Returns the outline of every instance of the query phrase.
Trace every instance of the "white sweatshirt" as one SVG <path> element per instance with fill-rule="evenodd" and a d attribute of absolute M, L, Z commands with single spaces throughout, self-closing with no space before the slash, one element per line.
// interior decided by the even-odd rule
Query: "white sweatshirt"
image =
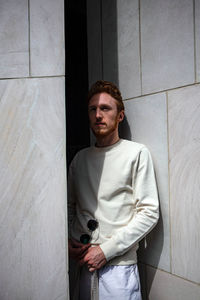
<path fill-rule="evenodd" d="M 149 151 L 144 145 L 121 139 L 116 144 L 106 147 L 99 148 L 94 146 L 84 149 L 77 153 L 71 164 L 69 174 L 69 192 L 68 197 L 69 225 L 70 237 L 79 240 L 81 235 L 86 233 L 91 236 L 91 243 L 95 244 L 100 246 L 109 264 L 116 265 L 127 265 L 137 263 L 137 258 L 136 251 L 138 247 L 138 242 L 156 225 L 159 215 L 159 208 L 157 191 L 152 161 Z M 88 229 L 87 224 L 90 219 L 95 219 L 98 223 L 98 228 L 92 232 Z"/>

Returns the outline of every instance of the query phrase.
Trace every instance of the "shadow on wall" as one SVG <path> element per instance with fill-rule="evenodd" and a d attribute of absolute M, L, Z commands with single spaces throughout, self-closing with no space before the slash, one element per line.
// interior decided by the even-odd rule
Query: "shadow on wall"
<path fill-rule="evenodd" d="M 106 1 L 108 0 L 87 0 L 88 20 L 88 53 L 90 85 L 97 80 L 101 79 L 110 81 L 116 84 L 120 88 L 119 76 L 118 45 L 118 21 L 117 0 Z M 144 267 L 146 263 L 155 267 L 156 268 L 159 262 L 163 246 L 163 222 L 162 215 L 160 212 L 160 218 L 158 224 L 155 228 L 146 238 L 146 240 L 142 240 L 140 244 L 139 259 Z M 121 139 L 134 140 L 135 135 L 129 125 L 126 115 L 119 127 L 119 133 Z M 151 282 L 146 283 L 145 280 L 146 277 L 145 272 L 145 267 L 144 271 L 140 273 L 143 293 L 143 300 L 148 299 L 147 295 L 148 291 L 151 287 Z"/>
<path fill-rule="evenodd" d="M 161 255 L 163 247 L 164 239 L 163 219 L 161 209 L 160 211 L 160 215 L 158 223 L 154 229 L 140 242 L 138 253 L 139 269 L 142 278 L 141 279 L 141 283 L 143 291 L 143 300 L 148 300 L 149 292 L 150 294 L 152 284 L 157 270 Z M 151 274 L 153 275 L 149 278 L 148 276 L 148 281 L 147 283 L 146 273 L 146 269 L 144 263 L 146 263 L 149 265 L 153 266 Z M 149 257 L 151 257 L 151 259 L 149 262 Z M 154 252 L 153 254 L 152 256 L 152 252 Z"/>
<path fill-rule="evenodd" d="M 119 128 L 119 134 L 120 138 L 130 140 L 131 142 L 132 138 L 132 135 L 128 121 L 126 116 L 125 116 L 123 121 L 120 123 Z"/>
<path fill-rule="evenodd" d="M 112 82 L 118 86 L 119 85 L 118 58 L 117 16 L 117 0 L 111 0 L 107 1 L 105 0 L 87 0 L 87 17 L 88 29 L 87 33 L 88 43 L 88 63 L 89 85 L 90 86 L 98 80 L 104 80 Z"/>
<path fill-rule="evenodd" d="M 102 22 L 101 26 L 102 30 L 102 67 L 103 79 L 106 80 L 110 81 L 119 86 L 119 75 L 118 52 L 118 34 L 117 25 L 118 27 L 117 20 L 117 1 L 113 0 L 108 1 L 104 0 L 102 0 L 101 3 L 102 18 L 101 22 Z"/>
<path fill-rule="evenodd" d="M 139 270 L 141 281 L 142 292 L 143 296 L 143 300 L 147 300 L 156 271 L 156 269 L 158 266 L 163 247 L 164 241 L 164 235 L 163 222 L 162 213 L 160 209 L 160 217 L 158 223 L 154 229 L 140 242 L 140 246 L 138 252 Z M 123 121 L 119 127 L 119 134 L 121 138 L 134 141 L 134 133 L 131 129 L 126 116 Z M 155 268 L 152 272 L 153 276 L 151 277 L 151 281 L 146 282 L 146 272 L 145 263 L 151 265 Z"/>
<path fill-rule="evenodd" d="M 66 45 L 66 80 L 66 122 L 67 134 L 66 138 L 67 142 L 67 165 L 68 167 L 74 156 L 78 151 L 90 145 L 89 128 L 89 124 L 87 114 L 87 103 L 88 81 L 87 64 L 88 66 L 87 55 L 87 30 L 86 7 L 86 0 L 80 0 L 75 1 L 71 0 L 67 0 L 65 4 L 65 23 Z"/>

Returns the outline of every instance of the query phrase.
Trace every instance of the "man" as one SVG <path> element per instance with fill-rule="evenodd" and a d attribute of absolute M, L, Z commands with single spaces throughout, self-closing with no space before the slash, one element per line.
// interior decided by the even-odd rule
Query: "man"
<path fill-rule="evenodd" d="M 71 163 L 69 177 L 69 255 L 77 261 L 81 267 L 79 274 L 79 300 L 89 300 L 96 297 L 102 300 L 130 300 L 134 299 L 141 300 L 140 286 L 137 265 L 137 255 L 138 243 L 156 224 L 159 216 L 158 199 L 153 167 L 151 157 L 148 150 L 144 145 L 125 140 L 119 138 L 118 129 L 119 123 L 124 119 L 124 106 L 120 92 L 116 86 L 110 82 L 99 80 L 91 87 L 88 97 L 88 111 L 91 129 L 96 138 L 96 145 L 82 150 L 75 157 Z M 96 294 L 97 284 L 91 283 L 98 271 L 98 290 Z"/>

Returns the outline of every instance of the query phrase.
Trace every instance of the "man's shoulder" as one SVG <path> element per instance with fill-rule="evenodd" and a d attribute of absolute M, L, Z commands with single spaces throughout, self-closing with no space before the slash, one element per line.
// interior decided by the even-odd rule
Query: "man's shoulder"
<path fill-rule="evenodd" d="M 141 157 L 141 154 L 144 159 L 148 159 L 148 157 L 151 157 L 150 151 L 149 151 L 148 147 L 144 144 L 133 141 L 127 140 L 122 140 L 121 147 L 121 153 L 123 153 L 124 158 L 130 157 L 128 158 L 133 159 L 137 159 L 137 157 Z"/>
<path fill-rule="evenodd" d="M 92 147 L 90 146 L 91 147 L 87 147 L 80 150 L 76 153 L 72 161 L 73 164 L 76 163 L 76 162 L 81 160 L 81 161 L 88 156 L 88 155 L 91 151 Z"/>
<path fill-rule="evenodd" d="M 84 148 L 80 150 L 76 153 L 76 156 L 79 157 L 79 156 L 83 157 L 87 155 L 89 155 L 87 154 L 91 152 L 93 147 L 91 146 L 88 147 Z"/>
<path fill-rule="evenodd" d="M 120 142 L 115 149 L 119 149 L 118 150 L 116 153 L 122 152 L 125 157 L 130 156 L 130 157 L 134 157 L 138 155 L 141 152 L 146 150 L 148 153 L 148 149 L 144 144 L 133 141 L 128 140 L 124 139 L 120 139 Z M 93 146 L 95 145 L 92 145 L 92 146 L 84 148 L 78 151 L 74 157 L 72 161 L 72 164 L 77 166 L 81 164 L 81 165 L 89 161 L 89 163 L 92 159 L 96 159 L 98 158 L 98 154 L 100 153 L 103 154 L 100 152 L 96 150 L 98 149 Z"/>
<path fill-rule="evenodd" d="M 144 149 L 148 149 L 147 148 L 144 144 L 133 141 L 123 139 L 122 142 L 122 146 L 127 150 L 139 152 Z"/>

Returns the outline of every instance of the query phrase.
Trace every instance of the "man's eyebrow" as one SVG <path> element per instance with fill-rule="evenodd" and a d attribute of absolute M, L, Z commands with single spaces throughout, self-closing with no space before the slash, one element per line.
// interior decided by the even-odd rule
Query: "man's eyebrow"
<path fill-rule="evenodd" d="M 106 103 L 104 104 L 99 105 L 101 106 L 110 107 L 112 106 Z"/>
<path fill-rule="evenodd" d="M 100 104 L 101 109 L 103 107 L 111 108 L 112 106 L 106 103 L 104 103 Z M 88 105 L 88 109 L 92 108 L 96 108 L 98 106 L 96 105 Z"/>
<path fill-rule="evenodd" d="M 93 109 L 97 107 L 94 105 L 89 105 L 88 107 L 88 111 L 89 109 Z"/>

